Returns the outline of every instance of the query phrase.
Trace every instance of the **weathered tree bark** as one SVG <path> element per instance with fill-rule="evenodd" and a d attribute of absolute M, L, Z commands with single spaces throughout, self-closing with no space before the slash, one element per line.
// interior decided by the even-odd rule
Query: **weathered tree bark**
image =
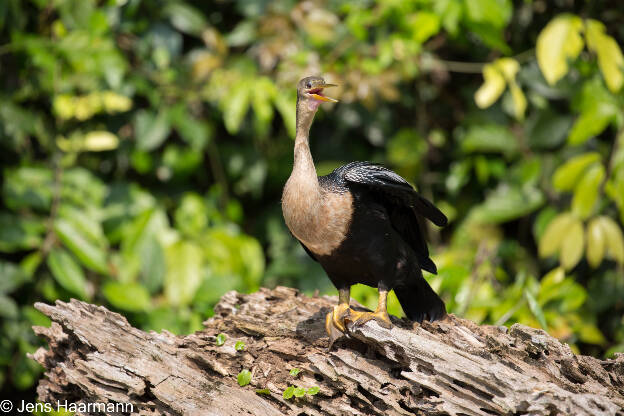
<path fill-rule="evenodd" d="M 50 328 L 34 327 L 35 332 L 48 340 L 49 350 L 40 349 L 32 356 L 48 370 L 38 386 L 39 399 L 53 404 L 58 400 L 79 403 L 133 403 L 135 412 L 144 415 L 405 415 L 409 414 L 494 415 L 624 415 L 624 354 L 611 361 L 573 354 L 569 348 L 542 331 L 517 324 L 509 328 L 478 325 L 451 315 L 440 322 L 417 324 L 393 318 L 395 326 L 388 331 L 372 321 L 358 328 L 351 328 L 350 337 L 336 343 L 328 353 L 323 318 L 337 300 L 326 297 L 307 297 L 292 289 L 280 287 L 247 295 L 231 292 L 226 294 L 215 308 L 215 316 L 206 321 L 204 331 L 179 338 L 165 331 L 146 333 L 130 326 L 125 318 L 104 308 L 73 300 L 69 303 L 57 302 L 55 306 L 36 304 L 37 308 L 53 320 Z M 291 385 L 304 388 L 319 387 L 319 394 L 284 399 L 282 393 Z M 243 388 L 237 384 L 237 375 L 243 368 L 252 371 L 251 383 Z M 220 333 L 227 334 L 225 344 L 218 347 L 215 336 Z M 245 343 L 244 351 L 235 350 L 237 340 Z M 296 377 L 289 374 L 291 368 L 302 369 Z"/>

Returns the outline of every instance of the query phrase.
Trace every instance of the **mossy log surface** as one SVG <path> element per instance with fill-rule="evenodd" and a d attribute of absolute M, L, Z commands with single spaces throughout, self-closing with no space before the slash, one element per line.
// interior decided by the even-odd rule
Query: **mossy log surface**
<path fill-rule="evenodd" d="M 204 330 L 187 336 L 176 336 L 165 331 L 148 333 L 132 327 L 124 317 L 105 308 L 73 300 L 68 303 L 58 301 L 54 306 L 39 303 L 35 306 L 52 320 L 51 328 L 35 327 L 34 331 L 48 341 L 48 349 L 41 348 L 31 356 L 47 369 L 37 388 L 39 400 L 52 403 L 61 400 L 77 403 L 101 402 L 133 404 L 137 415 L 394 415 L 624 415 L 624 354 L 608 361 L 576 354 L 544 331 L 517 324 L 509 328 L 480 325 L 451 315 L 438 322 L 418 324 L 393 318 L 394 327 L 386 330 L 373 321 L 349 330 L 349 335 L 336 343 L 330 352 L 324 329 L 324 319 L 337 300 L 331 297 L 308 297 L 292 289 L 279 287 L 273 290 L 264 289 L 252 294 L 227 293 L 215 308 L 215 315 L 204 323 Z M 290 386 L 321 389 L 317 394 L 285 399 L 282 392 Z M 252 372 L 251 383 L 240 388 L 236 376 L 244 369 Z M 226 342 L 218 347 L 215 337 L 221 333 L 226 335 Z M 245 343 L 244 351 L 234 349 L 238 340 Z M 292 368 L 302 369 L 296 377 L 288 374 Z"/>

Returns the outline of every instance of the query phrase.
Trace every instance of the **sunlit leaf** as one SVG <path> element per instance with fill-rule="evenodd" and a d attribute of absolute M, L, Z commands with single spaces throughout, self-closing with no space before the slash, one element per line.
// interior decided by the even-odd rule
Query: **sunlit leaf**
<path fill-rule="evenodd" d="M 191 242 L 180 241 L 166 248 L 165 251 L 167 270 L 165 277 L 165 294 L 169 302 L 173 305 L 184 305 L 190 302 L 201 283 L 201 273 L 202 253 L 201 249 Z"/>
<path fill-rule="evenodd" d="M 484 124 L 472 125 L 461 142 L 462 149 L 467 152 L 495 152 L 505 154 L 514 154 L 518 149 L 518 143 L 516 139 L 509 129 L 501 125 L 492 123 Z"/>
<path fill-rule="evenodd" d="M 497 67 L 493 64 L 486 64 L 483 69 L 483 73 L 484 81 L 480 88 L 475 93 L 475 102 L 479 108 L 487 108 L 497 101 L 504 91 L 506 83 L 503 75 Z"/>
<path fill-rule="evenodd" d="M 54 223 L 54 230 L 56 234 L 63 243 L 80 261 L 83 265 L 97 272 L 105 274 L 109 271 L 106 259 L 106 254 L 104 250 L 88 241 L 82 233 L 68 221 L 59 218 Z"/>
<path fill-rule="evenodd" d="M 290 386 L 284 390 L 283 394 L 283 398 L 287 400 L 292 398 L 294 394 L 295 388 L 293 385 Z"/>
<path fill-rule="evenodd" d="M 137 113 L 134 122 L 134 126 L 138 150 L 151 151 L 159 147 L 167 137 L 170 131 L 170 127 L 168 119 L 164 112 L 154 115 L 153 113 L 146 110 L 142 110 Z"/>
<path fill-rule="evenodd" d="M 602 345 L 606 343 L 605 337 L 597 326 L 589 323 L 582 323 L 577 330 L 579 337 L 581 341 L 586 343 L 598 345 Z"/>
<path fill-rule="evenodd" d="M 224 98 L 222 102 L 224 123 L 226 128 L 230 134 L 236 134 L 239 130 L 242 122 L 249 108 L 251 94 L 255 94 L 258 92 L 250 90 L 248 82 L 240 82 L 234 85 L 228 96 Z"/>
<path fill-rule="evenodd" d="M 616 115 L 617 111 L 615 107 L 609 103 L 600 103 L 594 107 L 585 111 L 578 117 L 573 126 L 568 137 L 568 142 L 573 145 L 577 145 L 582 144 L 592 137 L 598 135 L 606 128 Z"/>
<path fill-rule="evenodd" d="M 619 263 L 624 265 L 624 236 L 622 235 L 622 231 L 616 222 L 609 217 L 601 216 L 596 219 L 599 223 L 606 237 L 606 254 Z"/>
<path fill-rule="evenodd" d="M 599 189 L 606 175 L 604 167 L 600 164 L 593 164 L 585 173 L 578 184 L 575 188 L 572 203 L 572 211 L 582 219 L 586 218 L 592 213 L 599 195 L 598 194 Z"/>
<path fill-rule="evenodd" d="M 524 291 L 524 295 L 528 303 L 530 309 L 533 314 L 538 321 L 540 325 L 543 329 L 548 330 L 548 328 L 544 314 L 542 309 L 538 303 L 535 298 L 529 291 L 525 289 Z"/>
<path fill-rule="evenodd" d="M 294 389 L 293 393 L 295 397 L 300 398 L 305 396 L 306 391 L 307 390 L 301 387 L 298 387 Z"/>
<path fill-rule="evenodd" d="M 598 267 L 604 258 L 606 246 L 606 236 L 602 227 L 598 219 L 592 219 L 587 226 L 587 245 L 586 254 L 589 265 L 594 268 Z"/>
<path fill-rule="evenodd" d="M 606 83 L 610 91 L 614 92 L 618 92 L 621 88 L 624 82 L 624 57 L 620 48 L 615 39 L 605 33 L 607 28 L 600 22 L 589 18 L 586 22 L 586 36 L 588 49 L 596 53 L 598 57 L 599 66 Z"/>
<path fill-rule="evenodd" d="M 252 376 L 251 372 L 247 369 L 243 369 L 238 375 L 237 377 L 237 381 L 239 385 L 239 386 L 243 387 L 249 384 L 251 380 Z"/>
<path fill-rule="evenodd" d="M 226 335 L 222 333 L 221 333 L 216 336 L 216 345 L 219 346 L 225 345 L 224 344 L 226 340 Z"/>
<path fill-rule="evenodd" d="M 517 120 L 524 120 L 526 110 L 527 106 L 527 101 L 525 96 L 520 87 L 515 82 L 511 82 L 509 87 L 512 98 L 512 100 L 514 107 L 514 115 Z"/>
<path fill-rule="evenodd" d="M 569 228 L 575 221 L 575 219 L 573 215 L 569 213 L 561 213 L 549 223 L 539 241 L 539 253 L 540 257 L 548 257 L 558 252 L 562 244 L 565 234 Z"/>
<path fill-rule="evenodd" d="M 554 188 L 560 191 L 570 191 L 576 186 L 587 168 L 594 163 L 600 161 L 600 155 L 595 152 L 589 152 L 574 157 L 558 167 L 553 176 L 553 184 Z"/>
<path fill-rule="evenodd" d="M 583 26 L 582 20 L 576 16 L 568 14 L 564 14 L 553 18 L 540 33 L 537 40 L 536 50 L 537 60 L 542 73 L 549 84 L 553 85 L 564 76 L 568 73 L 568 60 L 576 59 L 584 45 L 581 33 Z"/>
<path fill-rule="evenodd" d="M 88 300 L 87 283 L 86 278 L 82 269 L 74 260 L 69 253 L 62 249 L 53 249 L 48 256 L 47 263 L 56 281 L 64 288 L 74 294 L 78 295 L 81 300 Z"/>
<path fill-rule="evenodd" d="M 561 265 L 567 270 L 572 269 L 580 260 L 584 251 L 585 237 L 584 230 L 581 221 L 575 218 L 570 224 L 568 229 L 564 231 L 563 241 L 561 242 L 560 259 Z"/>
<path fill-rule="evenodd" d="M 119 143 L 118 137 L 114 134 L 107 131 L 93 131 L 88 133 L 84 136 L 83 147 L 84 150 L 97 152 L 98 151 L 104 151 L 113 150 L 117 148 Z"/>
<path fill-rule="evenodd" d="M 151 301 L 149 293 L 143 286 L 137 283 L 123 283 L 110 281 L 104 284 L 102 288 L 102 292 L 110 304 L 119 309 L 132 312 L 136 312 L 147 311 L 151 306 Z"/>
<path fill-rule="evenodd" d="M 432 36 L 438 33 L 440 29 L 440 18 L 435 13 L 421 11 L 414 14 L 410 19 L 410 25 L 412 29 L 412 38 L 419 43 L 423 43 Z"/>

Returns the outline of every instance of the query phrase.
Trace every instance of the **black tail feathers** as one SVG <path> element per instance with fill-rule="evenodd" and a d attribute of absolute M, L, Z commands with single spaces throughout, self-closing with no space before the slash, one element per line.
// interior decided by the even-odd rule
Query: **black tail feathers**
<path fill-rule="evenodd" d="M 410 320 L 420 322 L 424 320 L 433 321 L 443 318 L 446 314 L 446 310 L 445 305 L 441 298 L 435 293 L 419 271 L 419 276 L 414 276 L 406 282 L 402 282 L 394 287 L 395 293 L 406 315 Z"/>

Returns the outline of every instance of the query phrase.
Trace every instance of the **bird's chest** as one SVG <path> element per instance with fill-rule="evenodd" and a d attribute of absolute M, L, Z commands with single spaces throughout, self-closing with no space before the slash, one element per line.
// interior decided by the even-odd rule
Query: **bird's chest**
<path fill-rule="evenodd" d="M 316 255 L 322 256 L 331 254 L 343 242 L 347 235 L 353 211 L 353 198 L 349 192 L 339 193 L 307 188 L 302 184 L 293 183 L 289 180 L 284 190 L 282 202 L 282 208 L 285 221 L 291 233 Z"/>

